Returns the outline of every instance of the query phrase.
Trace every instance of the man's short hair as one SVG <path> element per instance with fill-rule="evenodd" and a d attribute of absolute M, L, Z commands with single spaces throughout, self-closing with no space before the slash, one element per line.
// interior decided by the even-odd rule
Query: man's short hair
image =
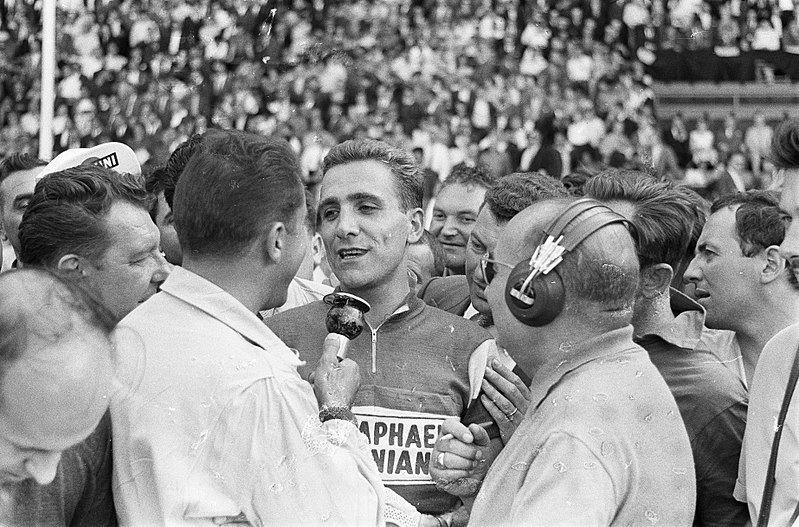
<path fill-rule="evenodd" d="M 33 169 L 34 168 L 47 165 L 47 162 L 25 153 L 13 153 L 0 160 L 0 182 L 10 174 L 14 172 Z"/>
<path fill-rule="evenodd" d="M 58 342 L 69 331 L 73 330 L 72 319 L 65 314 L 76 314 L 82 322 L 108 336 L 114 327 L 116 321 L 109 311 L 88 292 L 72 280 L 42 268 L 27 267 L 13 272 L 0 275 L 0 305 L 5 306 L 0 312 L 0 384 L 2 384 L 3 375 L 14 362 L 21 357 L 32 337 L 37 336 L 50 342 Z M 22 293 L 19 286 L 22 282 L 31 293 L 20 299 Z M 50 313 L 45 314 L 45 306 Z M 58 322 L 52 324 L 51 318 Z M 9 286 L 13 282 L 17 286 Z"/>
<path fill-rule="evenodd" d="M 192 155 L 201 147 L 204 139 L 204 134 L 193 134 L 191 137 L 177 146 L 170 156 L 166 163 L 162 168 L 164 172 L 163 189 L 166 202 L 172 210 L 173 205 L 175 190 L 178 181 Z"/>
<path fill-rule="evenodd" d="M 0 184 L 11 174 L 15 172 L 30 170 L 38 167 L 47 165 L 47 162 L 32 156 L 26 153 L 14 153 L 0 160 Z"/>
<path fill-rule="evenodd" d="M 66 254 L 77 254 L 96 261 L 105 253 L 110 243 L 103 220 L 115 202 L 123 201 L 149 211 L 151 197 L 147 194 L 142 176 L 125 173 L 121 173 L 95 165 L 82 165 L 47 175 L 37 183 L 34 194 L 23 216 L 19 230 L 21 250 L 20 259 L 23 264 L 55 267 L 59 258 Z"/>
<path fill-rule="evenodd" d="M 675 185 L 674 190 L 680 193 L 693 204 L 696 217 L 689 242 L 687 245 L 686 254 L 685 267 L 692 260 L 700 237 L 705 224 L 710 213 L 710 202 L 700 195 L 695 190 L 683 185 Z"/>
<path fill-rule="evenodd" d="M 165 201 L 171 211 L 173 207 L 174 194 L 177 183 L 185 167 L 192 155 L 201 146 L 204 135 L 200 134 L 194 134 L 188 139 L 178 145 L 164 165 L 156 168 L 146 177 L 145 184 L 148 193 L 157 199 L 159 193 L 163 192 Z M 159 212 L 159 205 L 158 200 L 154 199 L 150 211 L 151 218 L 154 222 Z"/>
<path fill-rule="evenodd" d="M 535 172 L 533 173 L 514 173 L 497 179 L 494 185 L 486 192 L 484 204 L 500 223 L 506 223 L 520 212 L 535 202 L 545 199 L 565 197 L 569 195 L 566 189 L 561 182 L 545 174 Z"/>
<path fill-rule="evenodd" d="M 720 197 L 711 205 L 711 214 L 728 207 L 737 207 L 735 214 L 735 225 L 740 247 L 744 255 L 748 257 L 755 256 L 768 247 L 781 244 L 785 236 L 786 228 L 786 214 L 779 206 L 779 194 L 774 191 L 750 190 Z"/>
<path fill-rule="evenodd" d="M 585 184 L 595 175 L 583 168 L 579 168 L 562 178 L 562 183 L 569 193 L 571 195 L 577 197 L 582 197 L 585 193 Z"/>
<path fill-rule="evenodd" d="M 666 263 L 676 271 L 688 256 L 690 244 L 698 224 L 704 225 L 704 213 L 696 208 L 696 203 L 688 198 L 686 194 L 676 189 L 673 183 L 666 181 L 659 181 L 643 172 L 628 170 L 610 169 L 592 178 L 584 186 L 585 194 L 600 201 L 623 201 L 633 205 L 634 211 L 631 221 L 636 229 L 636 246 L 641 268 L 645 268 L 660 263 Z"/>
<path fill-rule="evenodd" d="M 440 243 L 435 236 L 425 229 L 422 234 L 419 240 L 412 245 L 420 245 L 429 247 L 433 255 L 434 269 L 434 276 L 443 276 L 446 265 L 446 254 Z"/>
<path fill-rule="evenodd" d="M 462 162 L 454 166 L 447 177 L 442 184 L 441 188 L 454 184 L 459 184 L 469 188 L 478 187 L 489 189 L 493 187 L 498 179 L 487 166 L 479 164 L 469 164 Z"/>
<path fill-rule="evenodd" d="M 184 254 L 219 255 L 236 255 L 247 249 L 269 224 L 282 221 L 290 231 L 293 227 L 292 218 L 303 204 L 304 192 L 301 180 L 301 168 L 296 154 L 285 140 L 264 137 L 244 132 L 216 130 L 206 133 L 201 147 L 193 154 L 177 184 L 173 212 L 178 238 Z"/>
<path fill-rule="evenodd" d="M 164 192 L 168 177 L 164 167 L 156 167 L 145 179 L 145 188 L 147 192 L 152 198 L 151 206 L 149 211 L 151 219 L 155 222 L 159 212 L 159 203 L 157 198 L 160 193 Z"/>
<path fill-rule="evenodd" d="M 782 122 L 775 131 L 772 139 L 771 150 L 771 159 L 775 166 L 782 169 L 799 169 L 799 119 L 791 119 Z"/>
<path fill-rule="evenodd" d="M 584 300 L 601 304 L 609 310 L 627 310 L 632 316 L 632 308 L 637 292 L 639 280 L 639 265 L 634 253 L 627 255 L 622 253 L 619 244 L 620 240 L 610 240 L 610 235 L 606 231 L 612 228 L 623 229 L 621 223 L 602 228 L 578 245 L 574 250 L 564 253 L 562 262 L 556 267 L 566 289 L 578 300 Z M 558 198 L 533 204 L 554 205 L 562 211 L 575 200 Z M 531 233 L 530 247 L 534 248 L 543 241 L 543 227 L 550 222 L 546 221 L 540 228 Z M 578 225 L 581 214 L 563 231 L 566 236 Z M 634 243 L 630 237 L 631 250 L 634 250 Z"/>
<path fill-rule="evenodd" d="M 356 139 L 346 141 L 333 147 L 324 158 L 322 166 L 323 177 L 333 167 L 354 162 L 370 160 L 385 163 L 392 173 L 399 192 L 400 204 L 404 211 L 422 207 L 423 196 L 423 179 L 413 155 L 405 150 L 393 146 L 381 141 L 369 139 Z"/>

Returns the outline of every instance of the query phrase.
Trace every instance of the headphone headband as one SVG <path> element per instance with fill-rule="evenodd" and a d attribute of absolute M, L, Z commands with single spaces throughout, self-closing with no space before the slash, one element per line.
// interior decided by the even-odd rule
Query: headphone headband
<path fill-rule="evenodd" d="M 579 215 L 591 211 L 591 215 L 582 219 L 578 227 L 562 240 L 560 244 L 566 251 L 571 251 L 586 238 L 598 230 L 609 224 L 621 222 L 629 226 L 628 220 L 610 209 L 605 205 L 591 198 L 582 198 L 568 205 L 546 228 L 545 233 L 555 239 L 561 236 L 564 229 L 572 223 Z M 593 216 L 597 219 L 592 220 Z"/>

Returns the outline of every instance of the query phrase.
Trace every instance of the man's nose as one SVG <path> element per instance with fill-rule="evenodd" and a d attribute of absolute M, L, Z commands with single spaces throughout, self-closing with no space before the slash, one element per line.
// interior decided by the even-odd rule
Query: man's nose
<path fill-rule="evenodd" d="M 153 272 L 152 282 L 158 283 L 162 283 L 169 275 L 174 268 L 174 266 L 168 262 L 159 251 L 156 262 L 157 267 L 154 273 Z"/>
<path fill-rule="evenodd" d="M 28 474 L 40 485 L 45 485 L 51 483 L 55 478 L 61 457 L 61 452 L 56 452 L 44 451 L 31 454 L 25 461 L 25 468 Z"/>
<path fill-rule="evenodd" d="M 683 282 L 686 283 L 697 282 L 700 278 L 701 273 L 697 259 L 696 255 L 691 261 L 688 266 L 683 276 Z"/>
<path fill-rule="evenodd" d="M 358 221 L 356 215 L 345 210 L 341 210 L 339 213 L 336 226 L 336 234 L 340 237 L 346 237 L 352 235 L 357 235 L 359 231 Z"/>
<path fill-rule="evenodd" d="M 450 236 L 457 235 L 458 232 L 457 227 L 458 222 L 456 217 L 452 216 L 447 216 L 447 217 L 442 228 L 441 233 L 444 236 Z"/>
<path fill-rule="evenodd" d="M 779 248 L 781 256 L 790 262 L 799 258 L 799 220 L 795 221 L 792 221 L 787 227 L 783 241 Z"/>

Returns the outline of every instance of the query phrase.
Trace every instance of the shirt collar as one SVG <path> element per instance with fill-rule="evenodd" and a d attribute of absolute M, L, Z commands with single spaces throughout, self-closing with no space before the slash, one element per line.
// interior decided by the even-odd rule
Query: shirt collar
<path fill-rule="evenodd" d="M 423 309 L 426 304 L 423 300 L 417 297 L 414 289 L 411 288 L 401 304 L 390 314 L 386 318 L 386 320 L 402 315 L 415 314 Z M 334 292 L 342 292 L 341 286 L 337 286 L 334 290 Z"/>
<path fill-rule="evenodd" d="M 697 348 L 704 330 L 705 312 L 703 307 L 695 301 L 680 291 L 674 288 L 670 288 L 670 305 L 675 317 L 672 322 L 645 335 L 640 335 L 635 338 L 642 338 L 653 335 L 659 337 L 666 342 L 681 348 L 692 350 Z"/>
<path fill-rule="evenodd" d="M 276 348 L 284 348 L 287 352 L 291 353 L 288 347 L 253 313 L 231 295 L 216 285 L 202 277 L 183 268 L 176 266 L 161 286 L 161 291 L 175 297 L 200 310 L 231 328 L 253 344 L 266 350 L 272 351 Z"/>
<path fill-rule="evenodd" d="M 474 307 L 472 303 L 471 302 L 463 315 L 463 318 L 470 319 L 475 315 L 479 314 L 479 311 Z"/>
<path fill-rule="evenodd" d="M 545 363 L 536 373 L 531 383 L 531 408 L 537 408 L 553 387 L 559 383 L 561 379 L 571 372 L 592 361 L 637 348 L 632 339 L 633 335 L 633 328 L 631 324 L 581 342 L 568 349 L 563 349 L 550 354 L 552 359 Z"/>

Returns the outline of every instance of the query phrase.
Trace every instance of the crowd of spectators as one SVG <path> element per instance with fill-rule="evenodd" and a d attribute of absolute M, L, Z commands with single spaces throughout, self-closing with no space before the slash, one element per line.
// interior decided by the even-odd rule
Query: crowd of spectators
<path fill-rule="evenodd" d="M 651 167 L 658 174 L 680 179 L 686 167 L 725 167 L 734 153 L 742 154 L 748 170 L 759 177 L 762 170 L 756 149 L 743 139 L 744 129 L 733 129 L 734 140 L 720 137 L 730 129 L 726 120 L 717 132 L 703 118 L 659 123 L 654 111 L 649 68 L 658 49 L 698 50 L 714 48 L 721 54 L 752 48 L 799 52 L 798 4 L 793 0 L 628 0 L 613 2 L 602 0 L 362 0 L 351 2 L 324 0 L 257 1 L 211 0 L 60 0 L 58 16 L 55 152 L 119 139 L 133 147 L 145 168 L 164 162 L 166 154 L 191 135 L 211 127 L 235 128 L 286 137 L 301 154 L 307 178 L 314 179 L 324 153 L 335 143 L 351 137 L 376 137 L 409 148 L 422 147 L 425 164 L 442 179 L 459 162 L 482 162 L 499 174 L 540 168 L 560 177 L 579 170 L 595 171 L 599 165 Z M 39 123 L 41 20 L 38 1 L 1 2 L 0 21 L 0 153 L 36 152 Z M 561 157 L 541 165 L 536 155 L 542 149 Z M 674 150 L 676 163 L 669 163 L 667 146 Z"/>

